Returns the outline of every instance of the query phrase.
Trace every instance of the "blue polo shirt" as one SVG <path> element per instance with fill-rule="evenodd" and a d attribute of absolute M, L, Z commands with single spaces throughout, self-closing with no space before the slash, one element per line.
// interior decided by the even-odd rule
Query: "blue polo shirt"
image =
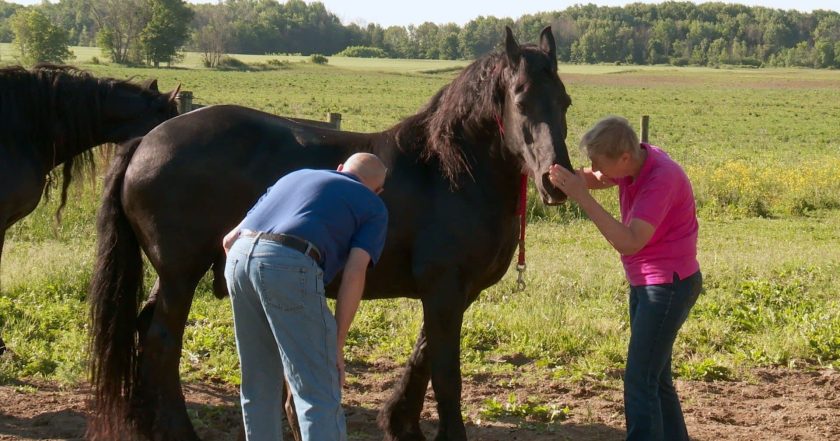
<path fill-rule="evenodd" d="M 323 258 L 324 282 L 328 284 L 346 264 L 351 248 L 362 248 L 369 254 L 373 264 L 377 262 L 384 246 L 388 220 L 387 210 L 381 198 L 365 186 L 353 175 L 337 171 L 304 169 L 285 175 L 276 182 L 249 212 L 241 225 L 243 229 L 279 234 L 289 234 L 308 240 L 318 248 Z"/>

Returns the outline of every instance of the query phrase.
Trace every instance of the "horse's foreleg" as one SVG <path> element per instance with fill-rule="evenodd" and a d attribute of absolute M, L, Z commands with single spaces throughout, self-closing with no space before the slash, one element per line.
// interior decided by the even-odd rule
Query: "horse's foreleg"
<path fill-rule="evenodd" d="M 385 429 L 385 440 L 420 440 L 424 439 L 419 427 L 419 418 L 426 389 L 430 378 L 435 394 L 439 418 L 439 425 L 436 440 L 441 441 L 448 440 L 459 441 L 467 439 L 461 413 L 460 332 L 464 309 L 467 303 L 458 272 L 447 268 L 423 268 L 415 274 L 420 291 L 424 314 L 424 324 L 410 360 L 401 382 L 380 416 L 380 423 Z"/>
<path fill-rule="evenodd" d="M 138 326 L 145 333 L 139 337 L 137 378 L 132 399 L 133 415 L 141 434 L 154 441 L 199 441 L 186 412 L 186 406 L 180 383 L 179 368 L 183 335 L 197 280 L 193 283 L 174 283 L 159 279 L 152 294 L 152 299 L 142 310 Z"/>
<path fill-rule="evenodd" d="M 460 334 L 464 310 L 466 306 L 465 295 L 454 283 L 449 289 L 441 289 L 432 298 L 423 298 L 424 320 L 424 328 L 428 342 L 428 361 L 431 373 L 431 381 L 437 403 L 439 419 L 438 432 L 434 441 L 466 441 L 466 432 L 461 412 L 461 393 L 462 387 L 460 365 Z"/>
<path fill-rule="evenodd" d="M 424 398 L 430 377 L 425 332 L 421 329 L 412 354 L 404 371 L 401 379 L 391 397 L 382 409 L 378 418 L 378 423 L 385 433 L 385 441 L 395 440 L 404 441 L 425 440 L 419 425 L 419 420 L 423 405 Z"/>

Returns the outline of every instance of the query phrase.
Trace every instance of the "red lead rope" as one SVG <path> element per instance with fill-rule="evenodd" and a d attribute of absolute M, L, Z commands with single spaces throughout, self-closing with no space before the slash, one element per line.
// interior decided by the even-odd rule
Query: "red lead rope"
<path fill-rule="evenodd" d="M 520 218 L 520 228 L 519 247 L 518 266 L 525 266 L 525 231 L 527 222 L 526 220 L 527 198 L 528 179 L 526 174 L 521 174 L 521 180 L 518 209 L 517 213 Z"/>
<path fill-rule="evenodd" d="M 526 270 L 525 255 L 525 241 L 527 218 L 526 219 L 527 199 L 528 177 L 524 172 L 521 176 L 520 185 L 520 189 L 518 209 L 517 211 L 520 218 L 520 233 L 518 245 L 519 251 L 517 269 L 518 274 L 517 283 L 517 287 L 519 291 L 523 291 L 525 289 L 526 285 L 524 281 L 524 271 Z"/>
<path fill-rule="evenodd" d="M 518 202 L 517 213 L 520 218 L 520 235 L 518 245 L 519 250 L 517 268 L 518 275 L 517 282 L 517 289 L 522 292 L 526 286 L 524 279 L 524 271 L 526 270 L 525 255 L 525 234 L 527 221 L 526 217 L 528 178 L 525 173 L 521 174 L 519 200 Z M 495 117 L 501 137 L 504 139 L 505 135 L 504 125 L 499 115 L 495 115 Z"/>

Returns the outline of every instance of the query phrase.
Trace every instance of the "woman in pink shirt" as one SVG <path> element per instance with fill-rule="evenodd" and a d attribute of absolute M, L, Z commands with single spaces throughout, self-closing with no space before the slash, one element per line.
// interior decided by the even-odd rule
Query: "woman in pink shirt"
<path fill-rule="evenodd" d="M 641 143 L 626 119 L 613 116 L 601 120 L 583 136 L 580 146 L 593 165 L 574 174 L 558 165 L 551 166 L 550 181 L 579 204 L 607 240 L 619 252 L 630 285 L 629 306 L 631 333 L 624 379 L 624 401 L 628 441 L 689 440 L 678 397 L 672 381 L 671 364 L 672 349 L 677 334 L 702 290 L 702 278 L 696 256 L 698 226 L 691 184 L 683 169 L 658 147 Z M 618 185 L 621 221 L 617 220 L 590 195 L 588 189 L 602 189 Z"/>

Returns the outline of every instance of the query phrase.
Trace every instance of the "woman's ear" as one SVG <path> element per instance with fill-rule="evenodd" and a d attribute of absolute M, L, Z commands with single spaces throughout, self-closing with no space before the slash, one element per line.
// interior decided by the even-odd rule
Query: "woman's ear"
<path fill-rule="evenodd" d="M 342 163 L 338 165 L 337 170 L 338 171 L 340 172 L 343 171 L 344 167 L 344 164 Z"/>

